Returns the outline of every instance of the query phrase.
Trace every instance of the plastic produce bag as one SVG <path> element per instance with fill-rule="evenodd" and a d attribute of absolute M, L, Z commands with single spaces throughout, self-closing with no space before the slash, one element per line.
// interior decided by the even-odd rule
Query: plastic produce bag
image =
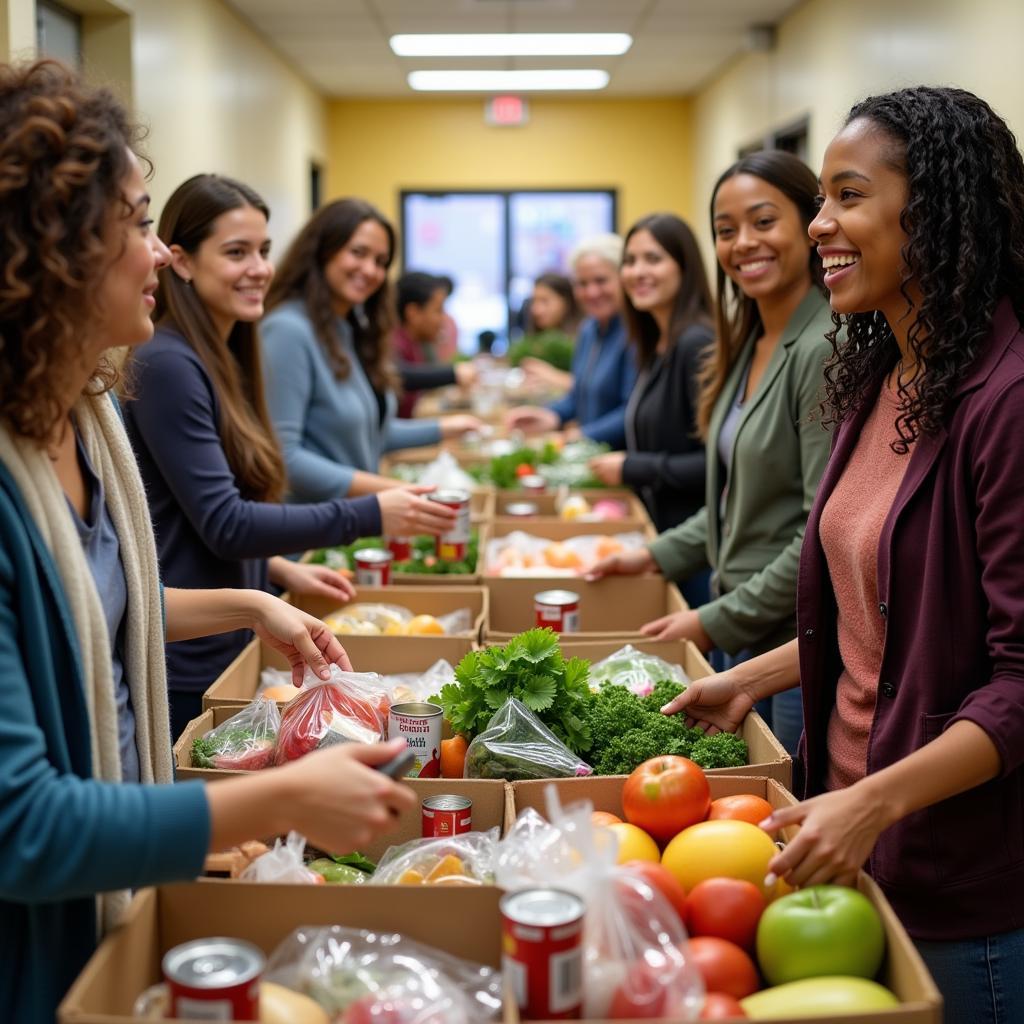
<path fill-rule="evenodd" d="M 335 926 L 322 928 L 304 927 L 296 929 L 271 955 L 263 978 L 312 997 L 338 1024 L 475 1024 L 500 1019 L 502 992 L 500 971 L 467 961 L 398 935 Z"/>
<path fill-rule="evenodd" d="M 275 702 L 260 697 L 249 704 L 238 713 L 193 742 L 191 757 L 193 767 L 214 769 L 251 771 L 268 767 L 274 762 L 276 741 L 281 723 L 281 717 Z"/>
<path fill-rule="evenodd" d="M 687 960 L 686 931 L 673 906 L 641 876 L 617 864 L 617 841 L 612 831 L 592 824 L 592 805 L 588 800 L 562 809 L 554 787 L 547 788 L 548 823 L 539 822 L 536 812 L 524 812 L 525 822 L 517 822 L 500 843 L 496 860 L 496 883 L 502 887 L 548 886 L 573 891 L 585 901 L 583 988 L 583 1019 L 594 1020 L 618 1016 L 625 1018 L 670 1018 L 675 1021 L 697 1021 L 703 1005 L 704 987 L 698 970 Z"/>
<path fill-rule="evenodd" d="M 669 662 L 656 655 L 643 652 L 628 644 L 606 658 L 591 665 L 589 680 L 591 689 L 596 691 L 608 685 L 622 685 L 638 696 L 646 696 L 651 693 L 656 682 L 667 679 L 678 683 L 682 686 L 688 686 L 691 680 L 681 666 Z"/>
<path fill-rule="evenodd" d="M 281 715 L 276 757 L 277 765 L 296 759 L 316 749 L 340 742 L 376 743 L 386 738 L 390 701 L 377 673 L 347 673 L 332 664 L 330 680 L 321 680 L 307 668 L 301 694 L 287 705 Z"/>
<path fill-rule="evenodd" d="M 440 659 L 423 673 L 408 673 L 383 676 L 382 683 L 387 688 L 392 704 L 407 702 L 418 702 L 425 701 L 432 695 L 440 692 L 442 686 L 455 682 L 455 669 L 446 659 Z"/>
<path fill-rule="evenodd" d="M 465 778 L 519 780 L 590 776 L 594 771 L 558 739 L 529 708 L 515 698 L 509 698 L 492 717 L 486 729 L 472 740 L 466 753 Z"/>
<path fill-rule="evenodd" d="M 403 628 L 413 617 L 413 613 L 407 608 L 395 605 L 376 603 L 355 603 L 340 607 L 323 618 L 324 622 L 334 633 L 348 635 L 354 634 L 375 635 L 401 635 Z"/>
<path fill-rule="evenodd" d="M 306 838 L 294 831 L 290 831 L 284 843 L 279 837 L 275 842 L 273 849 L 252 861 L 240 874 L 240 880 L 261 883 L 280 883 L 323 884 L 323 877 L 305 866 L 303 856 L 306 843 Z"/>
<path fill-rule="evenodd" d="M 435 460 L 425 466 L 419 476 L 419 483 L 425 485 L 434 485 L 440 489 L 474 490 L 477 486 L 477 482 L 459 466 L 453 455 L 447 451 L 442 451 Z"/>
<path fill-rule="evenodd" d="M 494 858 L 500 829 L 496 827 L 489 830 L 464 833 L 447 837 L 414 839 L 386 851 L 371 879 L 371 885 L 416 885 L 427 884 L 471 886 L 492 883 L 494 876 Z"/>
<path fill-rule="evenodd" d="M 640 549 L 645 543 L 645 537 L 637 531 L 612 535 L 581 535 L 558 541 L 534 536 L 524 531 L 514 531 L 504 536 L 493 538 L 487 542 L 484 572 L 489 575 L 512 576 L 575 576 L 601 559 L 628 550 Z"/>

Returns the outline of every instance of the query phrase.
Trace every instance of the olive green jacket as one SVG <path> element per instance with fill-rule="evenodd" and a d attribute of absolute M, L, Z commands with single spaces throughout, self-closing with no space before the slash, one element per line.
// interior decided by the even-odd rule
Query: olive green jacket
<path fill-rule="evenodd" d="M 747 400 L 737 427 L 728 477 L 717 455 L 719 434 L 753 353 L 756 337 L 748 338 L 713 410 L 708 432 L 705 507 L 678 526 L 661 534 L 649 547 L 666 579 L 682 580 L 710 564 L 714 571 L 712 592 L 719 595 L 698 610 L 702 626 L 718 648 L 732 654 L 748 648 L 757 654 L 795 637 L 795 607 L 798 564 L 806 520 L 830 451 L 830 434 L 823 427 L 817 408 L 823 394 L 823 366 L 832 349 L 824 335 L 832 326 L 828 302 L 813 288 L 796 309 L 771 357 L 755 393 Z M 729 483 L 723 516 L 719 514 L 726 479 Z"/>

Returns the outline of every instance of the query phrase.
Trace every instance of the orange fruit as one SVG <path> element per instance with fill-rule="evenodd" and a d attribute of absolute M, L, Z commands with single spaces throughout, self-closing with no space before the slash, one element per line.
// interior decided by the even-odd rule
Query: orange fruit
<path fill-rule="evenodd" d="M 632 860 L 636 860 L 656 862 L 660 860 L 660 853 L 656 842 L 648 834 L 638 827 L 628 823 L 621 822 L 612 824 L 607 827 L 616 835 L 618 842 L 618 850 L 617 863 L 622 864 Z"/>
<path fill-rule="evenodd" d="M 546 547 L 544 551 L 544 558 L 548 566 L 555 568 L 577 569 L 582 567 L 582 561 L 576 552 L 560 542 L 554 542 Z"/>
<path fill-rule="evenodd" d="M 595 546 L 595 560 L 600 560 L 607 557 L 621 553 L 624 549 L 622 542 L 616 538 L 611 536 L 600 536 Z"/>
<path fill-rule="evenodd" d="M 441 777 L 446 778 L 462 778 L 464 774 L 466 753 L 468 746 L 465 736 L 457 735 L 450 739 L 441 741 L 440 760 Z"/>
<path fill-rule="evenodd" d="M 745 821 L 721 819 L 699 822 L 682 831 L 666 846 L 661 861 L 676 877 L 687 892 L 691 892 L 699 882 L 712 877 L 726 877 L 747 880 L 756 886 L 767 899 L 773 894 L 763 886 L 769 863 L 778 852 L 775 842 L 766 832 Z"/>
<path fill-rule="evenodd" d="M 739 794 L 720 798 L 712 802 L 708 820 L 716 820 L 727 819 L 744 821 L 757 825 L 771 814 L 773 809 L 771 804 L 767 800 L 752 794 Z"/>
<path fill-rule="evenodd" d="M 407 635 L 444 635 L 444 629 L 440 622 L 432 615 L 426 614 L 421 614 L 413 617 L 406 626 L 406 631 Z"/>
<path fill-rule="evenodd" d="M 610 812 L 602 811 L 594 811 L 592 814 L 592 823 L 596 826 L 606 826 L 622 823 L 622 818 Z"/>

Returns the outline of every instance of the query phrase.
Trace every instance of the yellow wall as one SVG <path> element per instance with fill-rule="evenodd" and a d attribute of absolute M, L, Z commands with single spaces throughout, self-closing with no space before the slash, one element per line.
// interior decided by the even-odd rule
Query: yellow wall
<path fill-rule="evenodd" d="M 1021 86 L 1019 48 L 1024 35 L 1024 2 L 1011 0 L 861 0 L 855 7 L 830 0 L 808 0 L 780 25 L 775 51 L 742 57 L 693 97 L 695 203 L 703 211 L 717 175 L 736 158 L 738 148 L 804 115 L 810 115 L 809 154 L 811 166 L 818 170 L 823 152 L 852 103 L 868 94 L 914 84 L 956 85 L 978 93 L 1009 121 L 1020 139 L 1024 139 L 1024 90 Z M 710 237 L 702 216 L 700 226 L 706 240 Z"/>
<path fill-rule="evenodd" d="M 397 222 L 400 189 L 557 187 L 616 187 L 619 191 L 619 228 L 624 229 L 645 213 L 667 208 L 687 217 L 691 216 L 690 102 L 680 98 L 625 100 L 562 100 L 539 98 L 530 100 L 530 121 L 523 127 L 501 128 L 485 125 L 482 98 L 332 101 L 329 108 L 330 168 L 327 197 L 358 196 L 373 202 Z"/>

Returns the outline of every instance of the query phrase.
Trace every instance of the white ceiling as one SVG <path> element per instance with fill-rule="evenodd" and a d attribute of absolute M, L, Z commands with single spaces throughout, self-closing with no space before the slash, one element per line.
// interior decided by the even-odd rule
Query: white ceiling
<path fill-rule="evenodd" d="M 800 0 L 226 0 L 325 94 L 333 96 L 412 96 L 405 75 L 415 69 L 474 68 L 599 67 L 611 72 L 610 86 L 596 95 L 681 94 L 691 91 L 744 48 L 750 26 L 776 23 Z M 628 32 L 635 40 L 630 50 L 621 57 L 560 58 L 399 58 L 391 52 L 387 39 L 396 33 L 501 32 L 509 31 L 552 32 Z"/>

